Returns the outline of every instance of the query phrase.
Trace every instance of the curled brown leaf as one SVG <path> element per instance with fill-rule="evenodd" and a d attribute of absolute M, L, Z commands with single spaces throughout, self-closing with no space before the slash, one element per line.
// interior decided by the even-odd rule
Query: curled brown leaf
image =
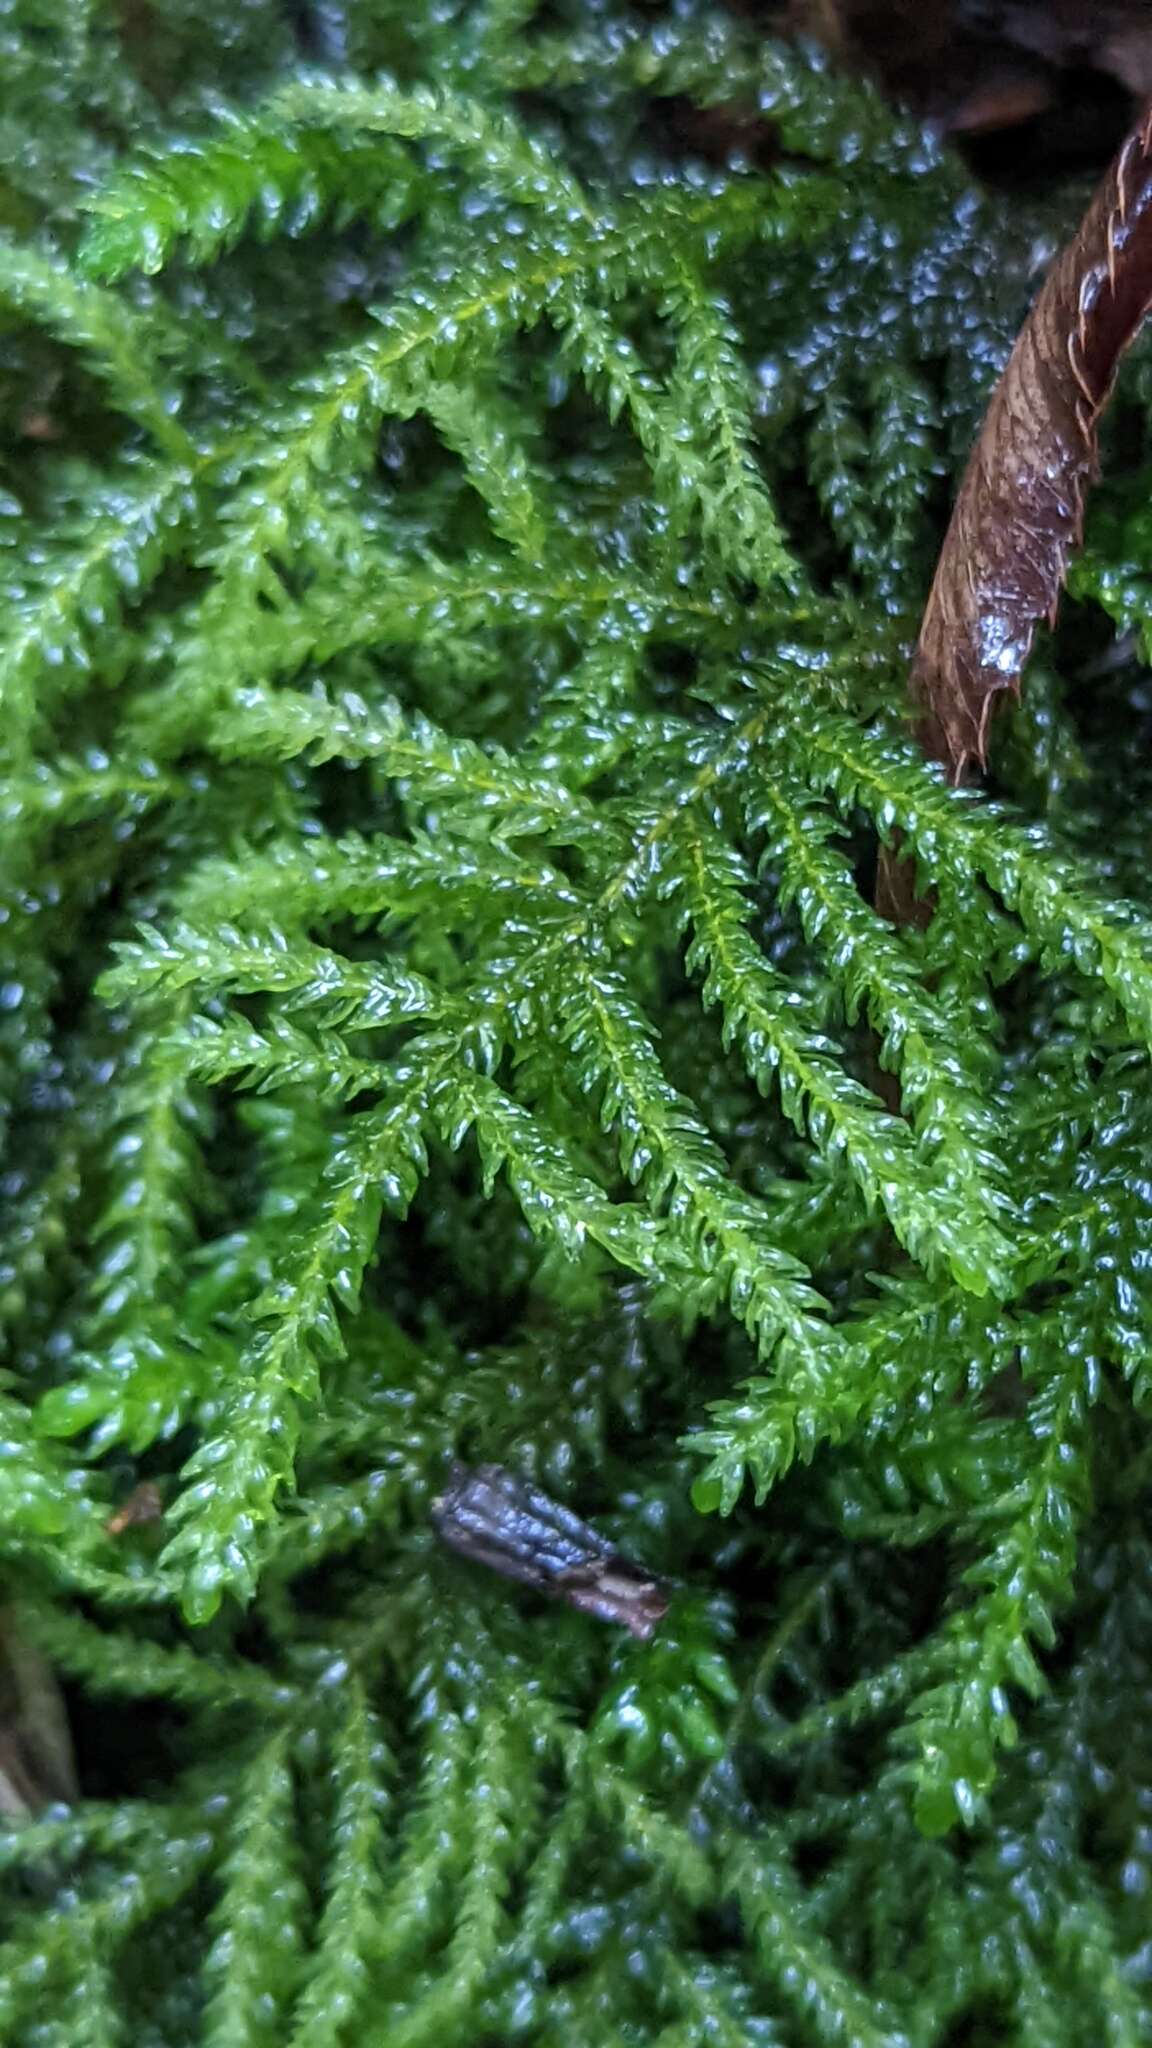
<path fill-rule="evenodd" d="M 1080 540 L 1085 492 L 1096 471 L 1098 424 L 1120 361 L 1152 303 L 1152 104 L 1117 153 L 1074 238 L 1055 261 L 1016 341 L 989 405 L 960 487 L 923 618 L 910 678 L 923 746 L 961 781 L 972 763 L 984 766 L 991 709 L 1003 691 L 1017 692 L 1038 621 L 1054 618 L 1070 549 Z"/>

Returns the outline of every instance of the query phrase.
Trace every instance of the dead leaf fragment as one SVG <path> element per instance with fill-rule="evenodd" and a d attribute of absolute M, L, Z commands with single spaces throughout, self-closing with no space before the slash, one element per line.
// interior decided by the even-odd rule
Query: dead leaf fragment
<path fill-rule="evenodd" d="M 105 1533 L 111 1537 L 117 1537 L 130 1527 L 153 1523 L 163 1517 L 163 1500 L 158 1486 L 152 1482 L 142 1482 L 127 1497 L 120 1507 L 111 1514 L 104 1525 Z"/>
<path fill-rule="evenodd" d="M 993 395 L 962 481 L 933 581 L 912 665 L 911 690 L 921 713 L 920 737 L 926 751 L 947 764 L 958 783 L 972 762 L 984 766 L 991 709 L 1002 692 L 1017 692 L 1038 621 L 1054 618 L 1070 550 L 1080 539 L 1085 493 L 1096 469 L 1098 420 L 1111 391 L 1120 357 L 1135 337 L 1152 302 L 1152 105 L 1126 140 L 1090 205 L 1078 232 L 1056 260 L 1025 322 Z"/>

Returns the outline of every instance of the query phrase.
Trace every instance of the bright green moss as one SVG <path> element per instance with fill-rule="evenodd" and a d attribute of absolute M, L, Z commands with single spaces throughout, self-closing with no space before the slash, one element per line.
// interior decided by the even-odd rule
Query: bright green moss
<path fill-rule="evenodd" d="M 1135 2048 L 1149 2031 L 1149 1401 L 1152 911 L 1146 899 L 1147 680 L 1129 659 L 1100 664 L 1113 618 L 1148 628 L 1147 375 L 1136 359 L 1114 413 L 1116 453 L 1068 620 L 995 762 L 996 798 L 949 792 L 902 734 L 905 659 L 956 468 L 1032 283 L 1035 220 L 973 193 L 954 164 L 860 89 L 705 8 L 156 0 L 145 9 L 5 0 L 0 269 L 0 781 L 1 1533 L 22 1630 L 67 1682 L 86 1798 L 0 1832 L 0 2042 L 177 2048 L 823 2044 L 860 2048 Z M 438 1552 L 427 1511 L 452 1455 L 506 1462 L 593 1515 L 677 1589 L 665 1629 L 641 1646 Z M 782 150 L 775 170 L 694 159 L 677 105 L 758 102 Z M 900 831 L 939 907 L 926 934 L 891 928 L 870 907 L 876 845 Z M 140 1479 L 164 1488 L 165 1529 L 103 1526 Z"/>

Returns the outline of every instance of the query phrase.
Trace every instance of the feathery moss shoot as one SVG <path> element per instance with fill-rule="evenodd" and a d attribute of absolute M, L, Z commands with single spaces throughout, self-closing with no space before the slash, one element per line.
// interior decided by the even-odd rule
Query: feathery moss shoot
<path fill-rule="evenodd" d="M 997 737 L 990 790 L 955 792 L 907 736 L 906 664 L 960 465 L 1043 264 L 1081 211 L 1082 190 L 1011 200 L 978 192 L 946 150 L 816 57 L 704 3 L 414 0 L 3 0 L 0 129 L 0 1131 L 0 1534 L 4 1555 L 0 1753 L 0 2048 L 607 2048 L 1138 2048 L 1152 2030 L 1152 1373 L 1152 894 L 1149 890 L 1152 356 L 1136 349 L 1115 400 L 1074 601 Z M 586 1521 L 671 1603 L 647 1640 L 450 1553 L 433 1521 L 454 1463 L 499 1466 Z M 872 906 L 878 848 L 900 841 L 935 909 L 925 931 L 887 924 Z M 65 1745 L 52 1687 L 68 1712 L 80 1797 L 51 1804 Z"/>

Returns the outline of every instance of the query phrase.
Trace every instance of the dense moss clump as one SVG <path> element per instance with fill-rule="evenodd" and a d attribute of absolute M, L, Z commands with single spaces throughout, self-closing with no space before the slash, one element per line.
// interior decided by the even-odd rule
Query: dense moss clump
<path fill-rule="evenodd" d="M 1152 1546 L 1147 1529 L 1152 1308 L 1152 905 L 1148 904 L 1149 688 L 1131 627 L 1152 631 L 1147 354 L 1127 366 L 1074 600 L 994 746 L 994 794 L 951 791 L 905 731 L 906 658 L 963 454 L 1041 266 L 1084 198 L 988 199 L 932 140 L 820 63 L 704 6 L 393 0 L 2 0 L 0 495 L 0 1106 L 2 1110 L 0 1508 L 8 1605 L 0 2040 L 36 2048 L 782 2044 L 1136 2048 L 1152 2022 Z M 430 1509 L 453 1458 L 499 1462 L 571 1505 L 674 1590 L 668 1619 L 647 1643 L 488 1574 L 437 1544 Z M 877 848 L 900 839 L 935 910 L 925 929 L 894 927 L 872 908 Z M 62 1684 L 83 1796 L 52 1806 L 38 1691 Z"/>

